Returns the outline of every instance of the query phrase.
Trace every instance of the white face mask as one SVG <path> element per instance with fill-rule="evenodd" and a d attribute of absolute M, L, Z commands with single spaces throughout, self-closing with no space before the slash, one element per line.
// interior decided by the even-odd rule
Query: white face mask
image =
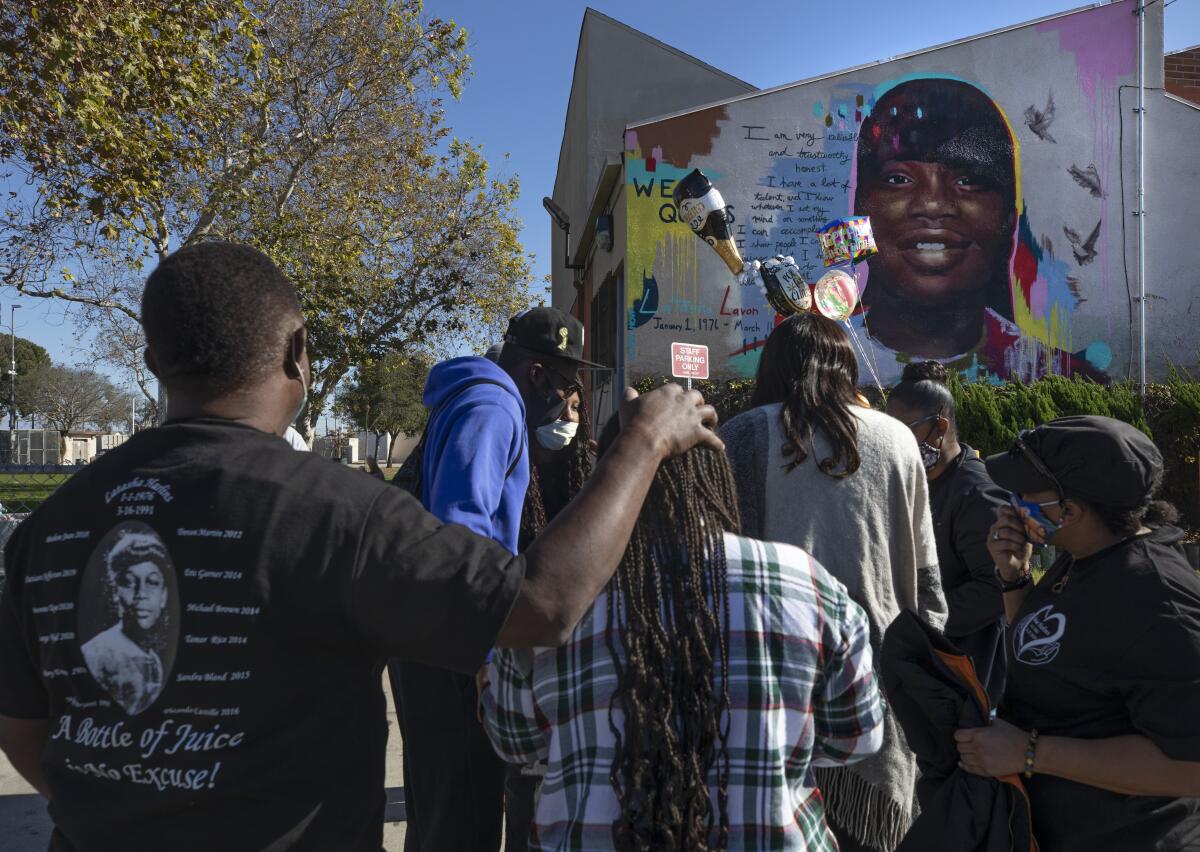
<path fill-rule="evenodd" d="M 553 422 L 539 427 L 535 432 L 538 443 L 545 449 L 555 452 L 565 449 L 577 435 L 578 423 L 568 420 L 557 420 Z"/>

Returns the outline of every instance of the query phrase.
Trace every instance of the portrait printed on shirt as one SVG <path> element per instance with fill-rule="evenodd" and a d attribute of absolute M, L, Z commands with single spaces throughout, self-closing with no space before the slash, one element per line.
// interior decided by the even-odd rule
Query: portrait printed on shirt
<path fill-rule="evenodd" d="M 84 661 L 94 680 L 130 715 L 137 715 L 153 704 L 168 681 L 177 650 L 180 627 L 180 609 L 177 577 L 164 542 L 154 529 L 142 521 L 126 521 L 110 530 L 91 554 L 82 579 L 78 604 L 78 629 Z"/>

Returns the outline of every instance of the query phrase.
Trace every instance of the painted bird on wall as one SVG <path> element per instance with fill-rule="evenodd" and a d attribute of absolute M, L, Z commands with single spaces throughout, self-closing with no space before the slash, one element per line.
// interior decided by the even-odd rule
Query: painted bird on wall
<path fill-rule="evenodd" d="M 1048 94 L 1047 102 L 1044 110 L 1039 111 L 1033 104 L 1026 108 L 1024 115 L 1026 124 L 1034 134 L 1044 141 L 1056 143 L 1055 139 L 1049 132 L 1049 128 L 1053 122 L 1055 113 L 1055 106 L 1051 90 Z"/>
<path fill-rule="evenodd" d="M 1081 170 L 1075 165 L 1070 166 L 1067 170 L 1078 185 L 1088 190 L 1094 197 L 1101 198 L 1103 195 L 1100 178 L 1097 168 L 1094 164 L 1089 164 L 1086 170 Z"/>
<path fill-rule="evenodd" d="M 1101 228 L 1102 221 L 1098 221 L 1096 225 L 1086 240 L 1081 240 L 1079 233 L 1065 225 L 1063 231 L 1072 246 L 1073 253 L 1078 265 L 1082 266 L 1091 262 L 1097 255 L 1095 247 Z"/>

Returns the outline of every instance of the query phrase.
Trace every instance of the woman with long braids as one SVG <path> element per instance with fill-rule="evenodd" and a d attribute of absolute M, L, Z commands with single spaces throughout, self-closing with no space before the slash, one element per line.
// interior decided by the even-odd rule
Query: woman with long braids
<path fill-rule="evenodd" d="M 661 465 L 617 574 L 562 648 L 535 649 L 529 667 L 514 666 L 512 654 L 497 654 L 484 700 L 485 726 L 499 754 L 512 763 L 545 758 L 549 765 L 537 805 L 530 849 L 674 851 L 678 850 L 835 849 L 819 794 L 808 782 L 810 765 L 841 765 L 861 758 L 879 748 L 883 710 L 873 672 L 866 617 L 842 586 L 801 549 L 740 538 L 733 476 L 723 453 L 693 451 Z M 601 440 L 601 451 L 618 431 L 614 417 Z"/>
<path fill-rule="evenodd" d="M 593 450 L 586 413 L 582 407 L 580 392 L 574 392 L 564 400 L 564 412 L 552 429 L 543 428 L 538 432 L 536 444 L 531 444 L 530 480 L 521 517 L 519 548 L 522 553 L 580 490 L 591 473 Z M 507 764 L 505 779 L 505 852 L 524 852 L 528 849 L 536 798 L 547 767 L 544 760 L 520 764 Z M 530 659 L 529 651 L 500 652 L 511 655 L 510 665 L 528 667 Z M 487 684 L 486 666 L 480 683 L 481 691 Z"/>
<path fill-rule="evenodd" d="M 807 313 L 790 317 L 772 332 L 762 352 L 752 410 L 733 419 L 720 431 L 735 471 L 745 534 L 802 547 L 838 578 L 867 613 L 874 652 L 878 654 L 884 631 L 903 608 L 912 610 L 939 629 L 947 616 L 928 504 L 928 485 L 916 442 L 905 425 L 864 405 L 857 394 L 858 366 L 850 341 L 838 323 L 817 314 Z M 891 712 L 887 712 L 881 753 L 850 768 L 818 769 L 815 775 L 841 850 L 895 850 L 912 823 L 918 767 Z"/>

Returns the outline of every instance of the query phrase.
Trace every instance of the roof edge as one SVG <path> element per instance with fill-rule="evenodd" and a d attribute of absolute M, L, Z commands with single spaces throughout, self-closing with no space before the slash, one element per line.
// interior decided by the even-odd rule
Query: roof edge
<path fill-rule="evenodd" d="M 589 6 L 585 9 L 584 18 L 585 27 L 589 17 L 597 18 L 605 22 L 616 26 L 642 39 L 683 59 L 701 67 L 738 85 L 746 87 L 750 92 L 757 91 L 758 87 L 727 72 L 709 64 L 700 59 L 658 39 L 646 33 L 607 15 Z"/>
<path fill-rule="evenodd" d="M 1039 24 L 1113 4 L 1123 0 L 1111 0 L 1104 3 L 1095 3 L 1052 14 L 921 49 L 859 64 L 854 66 L 734 97 L 716 101 L 644 120 L 626 126 L 626 131 L 711 108 L 732 104 L 856 72 L 890 62 L 907 59 Z"/>
<path fill-rule="evenodd" d="M 1187 47 L 1168 52 L 1164 50 L 1164 58 L 1200 49 L 1200 43 Z"/>
<path fill-rule="evenodd" d="M 1192 101 L 1174 94 L 1168 91 L 1164 91 L 1163 94 L 1166 98 L 1177 102 L 1194 110 L 1200 111 L 1200 105 Z"/>

